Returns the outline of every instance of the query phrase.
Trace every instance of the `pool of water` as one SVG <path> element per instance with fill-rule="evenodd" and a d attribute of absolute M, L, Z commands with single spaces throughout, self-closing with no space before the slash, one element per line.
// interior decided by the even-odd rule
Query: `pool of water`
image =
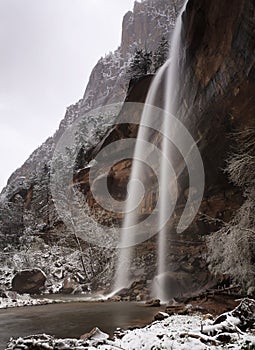
<path fill-rule="evenodd" d="M 159 308 L 146 307 L 142 304 L 123 302 L 118 303 L 108 302 L 71 302 L 62 304 L 53 304 L 41 306 L 34 306 L 18 308 L 11 308 L 0 311 L 0 349 L 4 350 L 10 337 L 17 337 L 44 333 L 57 336 L 55 337 L 71 337 L 78 338 L 83 334 L 89 331 L 96 326 L 106 333 L 112 334 L 117 327 L 125 329 L 131 326 L 142 326 L 151 322 L 154 316 L 159 310 L 163 310 L 163 307 Z"/>

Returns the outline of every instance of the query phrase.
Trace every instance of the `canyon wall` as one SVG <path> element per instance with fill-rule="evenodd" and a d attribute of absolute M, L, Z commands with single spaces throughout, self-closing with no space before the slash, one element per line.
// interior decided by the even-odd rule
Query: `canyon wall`
<path fill-rule="evenodd" d="M 206 286 L 212 279 L 207 269 L 205 236 L 220 226 L 218 221 L 211 223 L 203 219 L 207 216 L 227 222 L 244 201 L 239 190 L 229 183 L 227 176 L 222 170 L 233 142 L 229 137 L 231 133 L 249 126 L 254 128 L 255 120 L 254 94 L 255 90 L 255 6 L 253 0 L 235 0 L 230 3 L 217 0 L 189 0 L 183 19 L 182 39 L 183 43 L 181 89 L 183 98 L 179 102 L 178 117 L 187 126 L 198 145 L 204 162 L 206 181 L 205 193 L 200 210 L 192 224 L 183 234 L 177 235 L 174 230 L 184 208 L 189 186 L 187 171 L 184 170 L 180 177 L 180 187 L 178 203 L 174 215 L 169 223 L 169 254 L 168 258 L 169 280 L 175 281 L 184 291 L 187 285 L 194 290 Z M 172 31 L 176 13 L 180 9 L 181 2 L 162 0 L 148 0 L 140 3 L 135 2 L 134 10 L 126 14 L 123 21 L 123 32 L 121 46 L 113 53 L 107 55 L 99 61 L 93 70 L 83 98 L 76 104 L 68 108 L 66 115 L 55 135 L 47 140 L 39 149 L 35 151 L 25 164 L 13 174 L 1 195 L 1 229 L 2 245 L 22 235 L 28 225 L 45 237 L 65 232 L 65 227 L 56 213 L 49 190 L 49 171 L 52 154 L 59 139 L 68 126 L 72 124 L 79 117 L 95 107 L 115 102 L 144 102 L 152 77 L 147 76 L 128 86 L 129 76 L 125 73 L 136 48 L 147 48 L 153 51 L 162 37 L 167 35 Z M 99 130 L 100 142 L 96 139 L 90 142 L 82 157 L 80 167 L 74 175 L 74 182 L 87 197 L 90 206 L 100 219 L 107 222 L 112 216 L 107 212 L 103 214 L 93 199 L 88 181 L 88 169 L 85 164 L 92 160 L 99 151 L 114 140 L 137 136 L 137 125 L 115 126 L 106 132 L 103 121 L 98 120 L 88 120 L 88 126 L 96 124 Z M 137 247 L 131 272 L 134 278 L 144 279 L 149 283 L 156 270 L 156 250 L 157 240 L 155 236 Z M 107 180 L 115 198 L 124 200 L 131 167 L 130 159 L 116 164 Z M 149 215 L 155 204 L 155 197 L 148 195 L 143 205 L 143 215 Z M 159 92 L 158 106 L 160 106 L 163 92 Z M 118 223 L 122 220 L 121 216 L 114 217 Z M 8 219 L 15 216 L 15 221 Z M 125 113 L 125 106 L 121 113 Z"/>
<path fill-rule="evenodd" d="M 184 208 L 189 191 L 193 191 L 195 200 L 196 188 L 190 189 L 187 168 L 179 177 L 179 194 L 178 203 L 173 217 L 169 222 L 169 254 L 168 258 L 169 278 L 172 285 L 181 285 L 182 290 L 188 287 L 190 291 L 213 284 L 212 277 L 206 267 L 206 260 L 207 254 L 205 240 L 207 235 L 221 227 L 223 221 L 227 223 L 244 201 L 240 189 L 231 184 L 224 169 L 228 155 L 238 145 L 231 135 L 247 128 L 255 128 L 255 107 L 254 103 L 255 83 L 254 69 L 255 65 L 255 12 L 254 2 L 249 0 L 237 1 L 232 4 L 230 11 L 228 2 L 213 1 L 207 0 L 203 1 L 189 0 L 183 19 L 182 39 L 183 43 L 181 84 L 178 117 L 187 127 L 196 141 L 201 153 L 205 170 L 205 190 L 203 200 L 199 211 L 191 226 L 181 234 L 176 234 L 175 230 Z M 137 271 L 140 271 L 140 279 L 145 277 L 149 280 L 155 274 L 156 262 L 157 241 L 155 237 L 137 246 L 132 268 L 133 278 L 138 278 Z M 126 190 L 123 194 L 129 179 L 131 164 L 130 160 L 124 160 L 113 167 L 110 175 L 104 174 L 109 177 L 113 198 L 125 198 Z M 118 125 L 104 138 L 96 152 L 117 139 L 133 137 L 137 134 L 137 126 L 122 127 Z M 139 81 L 130 90 L 125 102 L 143 102 L 145 97 L 141 94 L 148 89 L 149 76 Z M 141 219 L 150 214 L 155 206 L 156 197 L 152 195 L 154 188 L 152 184 L 151 189 L 142 204 Z M 160 107 L 162 103 L 163 89 L 158 95 L 158 100 L 154 103 Z M 86 185 L 86 178 L 81 176 L 79 180 L 82 186 Z M 87 192 L 91 202 L 91 206 L 97 208 L 92 196 Z M 148 173 L 144 180 L 147 185 Z M 125 108 L 122 113 L 126 113 Z"/>

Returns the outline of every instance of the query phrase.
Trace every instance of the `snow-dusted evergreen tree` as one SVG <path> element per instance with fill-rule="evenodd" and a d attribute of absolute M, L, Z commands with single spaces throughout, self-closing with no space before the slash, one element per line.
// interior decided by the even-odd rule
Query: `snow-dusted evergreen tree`
<path fill-rule="evenodd" d="M 138 78 L 146 75 L 150 73 L 155 73 L 166 61 L 168 57 L 169 49 L 169 44 L 167 39 L 163 36 L 159 43 L 158 47 L 154 52 L 141 49 L 136 49 L 134 56 L 131 62 L 129 67 L 128 72 L 131 78 Z"/>
<path fill-rule="evenodd" d="M 255 128 L 250 128 L 234 135 L 238 146 L 227 162 L 226 170 L 230 179 L 233 183 L 241 188 L 245 199 L 243 204 L 237 212 L 233 219 L 227 223 L 223 223 L 223 227 L 218 231 L 212 234 L 207 240 L 209 252 L 209 267 L 214 274 L 220 273 L 231 277 L 236 282 L 240 284 L 244 289 L 250 293 L 255 293 L 255 178 L 254 174 L 255 166 Z"/>
<path fill-rule="evenodd" d="M 152 53 L 153 52 L 142 49 L 137 49 L 135 52 L 133 59 L 130 64 L 130 66 L 128 70 L 128 74 L 130 75 L 131 79 L 134 78 L 138 78 L 146 75 L 152 72 Z"/>
<path fill-rule="evenodd" d="M 163 36 L 156 51 L 153 54 L 153 69 L 155 73 L 166 61 L 168 57 L 169 51 L 169 43 L 167 39 Z"/>

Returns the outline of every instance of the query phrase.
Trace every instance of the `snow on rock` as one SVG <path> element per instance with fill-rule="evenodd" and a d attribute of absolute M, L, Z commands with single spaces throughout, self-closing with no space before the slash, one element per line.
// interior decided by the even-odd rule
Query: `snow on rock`
<path fill-rule="evenodd" d="M 7 348 L 5 348 L 9 350 L 12 349 L 37 349 L 48 350 L 59 349 L 63 350 L 74 349 L 81 349 L 79 350 L 88 349 L 89 348 L 85 347 L 88 344 L 84 341 L 83 341 L 75 339 L 56 339 L 48 335 L 44 334 L 41 335 L 36 335 L 29 337 L 21 338 L 21 337 L 15 340 L 11 340 Z"/>
<path fill-rule="evenodd" d="M 32 306 L 39 305 L 43 305 L 50 304 L 58 302 L 62 302 L 60 301 L 53 300 L 47 299 L 39 299 L 33 298 L 28 294 L 23 294 L 21 295 L 15 292 L 9 291 L 7 292 L 1 293 L 0 300 L 0 309 L 4 309 L 14 307 Z"/>
<path fill-rule="evenodd" d="M 42 292 L 46 294 L 58 293 L 63 286 L 65 278 L 71 277 L 85 284 L 84 272 L 81 265 L 79 252 L 75 249 L 61 246 L 50 246 L 44 243 L 40 250 L 33 247 L 31 249 L 23 250 L 11 251 L 10 254 L 6 254 L 0 258 L 0 290 L 4 292 L 12 289 L 12 282 L 15 272 L 29 269 L 29 272 L 33 266 L 37 270 L 44 270 L 43 275 L 47 277 L 44 290 Z M 84 255 L 85 262 L 89 261 L 89 254 Z"/>
<path fill-rule="evenodd" d="M 92 329 L 92 331 L 81 336 L 81 339 L 84 340 L 107 340 L 109 337 L 110 336 L 106 333 L 102 332 L 99 328 L 96 327 Z"/>
<path fill-rule="evenodd" d="M 214 336 L 216 340 L 220 337 L 217 335 L 236 332 L 240 334 L 248 328 L 254 327 L 255 323 L 255 300 L 246 298 L 241 301 L 241 302 L 234 310 L 225 313 L 221 315 L 214 321 L 213 325 L 207 327 L 203 327 L 200 333 L 211 336 Z"/>
<path fill-rule="evenodd" d="M 202 318 L 199 316 L 172 316 L 162 321 L 153 322 L 155 323 L 142 329 L 137 329 L 133 331 L 127 331 L 122 339 L 116 341 L 116 345 L 120 346 L 121 348 L 130 350 L 143 349 L 153 350 L 160 349 L 168 350 L 169 349 L 187 350 L 192 349 L 200 350 L 213 349 L 223 349 L 223 344 L 219 343 L 218 345 L 211 345 L 211 343 L 206 344 L 199 338 L 195 338 L 187 336 L 183 336 L 183 331 L 187 333 L 192 331 L 193 329 L 200 328 L 202 323 Z M 251 340 L 255 342 L 255 337 L 244 335 L 242 339 L 234 335 L 233 338 L 234 342 L 239 341 L 234 347 L 232 343 L 228 348 L 226 345 L 225 349 L 240 349 L 240 344 L 246 340 Z"/>
<path fill-rule="evenodd" d="M 109 257 L 113 257 L 114 252 L 109 252 L 104 249 L 93 250 L 93 267 L 91 264 L 91 247 L 83 248 L 83 260 L 87 270 L 85 271 L 81 262 L 81 253 L 74 247 L 63 246 L 67 238 L 64 235 L 63 242 L 59 238 L 58 245 L 50 246 L 40 239 L 33 240 L 30 246 L 25 246 L 14 249 L 6 250 L 5 253 L 0 255 L 0 294 L 12 290 L 12 282 L 13 278 L 18 271 L 36 269 L 41 269 L 45 274 L 47 278 L 44 287 L 41 291 L 42 294 L 53 294 L 60 293 L 64 285 L 64 281 L 69 278 L 73 281 L 74 287 L 69 293 L 78 293 L 85 294 L 91 292 L 91 281 L 98 281 L 98 289 L 103 290 L 112 278 L 114 259 L 109 260 Z M 92 221 L 91 223 L 91 230 L 96 229 Z"/>

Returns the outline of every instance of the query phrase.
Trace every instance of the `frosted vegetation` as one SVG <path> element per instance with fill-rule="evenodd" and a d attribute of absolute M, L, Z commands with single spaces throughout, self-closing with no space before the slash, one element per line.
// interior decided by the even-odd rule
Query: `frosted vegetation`
<path fill-rule="evenodd" d="M 239 146 L 234 147 L 233 152 L 227 161 L 227 165 L 225 170 L 229 176 L 230 181 L 240 188 L 244 197 L 244 201 L 242 205 L 230 222 L 220 222 L 223 227 L 208 238 L 209 258 L 209 267 L 214 274 L 222 274 L 231 277 L 235 282 L 243 287 L 244 291 L 251 295 L 255 292 L 255 229 L 255 179 L 254 175 L 255 163 L 255 129 L 247 129 L 232 135 L 233 141 Z"/>

